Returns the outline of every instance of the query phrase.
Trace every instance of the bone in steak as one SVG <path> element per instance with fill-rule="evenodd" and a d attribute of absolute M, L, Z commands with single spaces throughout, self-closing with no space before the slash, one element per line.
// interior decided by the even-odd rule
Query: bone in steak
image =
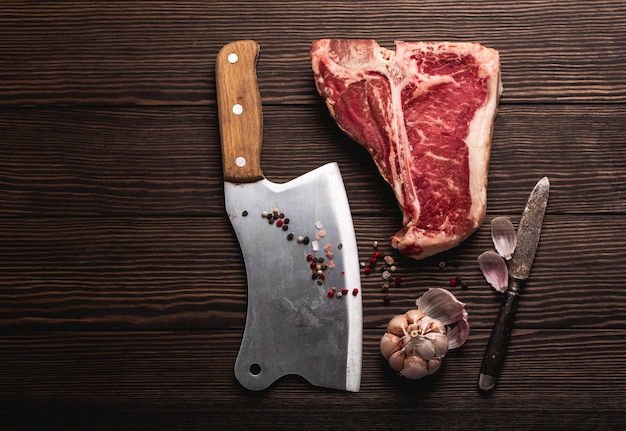
<path fill-rule="evenodd" d="M 370 152 L 381 174 L 393 189 L 403 216 L 403 228 L 392 237 L 392 245 L 405 255 L 417 259 L 422 259 L 456 246 L 480 226 L 485 217 L 487 196 L 486 192 L 492 128 L 501 91 L 499 52 L 476 43 L 458 43 L 396 42 L 396 51 L 380 47 L 375 40 L 347 40 L 325 39 L 313 42 L 310 52 L 316 87 L 325 101 L 330 113 L 341 129 Z"/>

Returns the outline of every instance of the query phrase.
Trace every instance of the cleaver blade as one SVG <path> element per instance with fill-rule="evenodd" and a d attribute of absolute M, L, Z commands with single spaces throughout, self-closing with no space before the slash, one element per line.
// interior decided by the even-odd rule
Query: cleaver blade
<path fill-rule="evenodd" d="M 315 386 L 358 392 L 360 387 L 362 358 L 362 306 L 358 252 L 348 199 L 338 165 L 329 163 L 285 183 L 273 183 L 265 178 L 261 169 L 262 118 L 261 101 L 256 79 L 256 61 L 260 46 L 254 41 L 242 40 L 226 44 L 216 58 L 216 82 L 224 180 L 225 208 L 241 248 L 246 271 L 248 290 L 246 323 L 234 370 L 237 380 L 248 390 L 263 390 L 285 375 L 299 375 Z M 271 223 L 261 215 L 265 212 L 273 214 L 275 209 L 284 216 Z M 312 255 L 317 260 L 322 276 L 312 269 Z"/>

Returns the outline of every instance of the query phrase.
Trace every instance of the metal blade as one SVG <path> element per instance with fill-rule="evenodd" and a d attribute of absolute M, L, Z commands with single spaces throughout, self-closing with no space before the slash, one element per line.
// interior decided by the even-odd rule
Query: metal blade
<path fill-rule="evenodd" d="M 362 328 L 362 310 L 358 253 L 348 200 L 337 163 L 330 163 L 287 183 L 276 184 L 264 179 L 255 183 L 225 183 L 226 209 L 239 241 L 245 263 L 248 283 L 248 304 L 246 324 L 240 349 L 235 365 L 235 375 L 243 386 L 252 390 L 265 389 L 280 377 L 290 374 L 300 375 L 314 385 L 351 391 L 359 391 L 361 374 Z M 319 286 L 313 278 L 307 254 L 312 253 L 330 262 L 323 248 L 332 243 L 334 268 L 326 268 L 323 284 Z M 285 231 L 260 217 L 263 211 L 271 211 L 277 207 L 289 220 L 289 229 Z M 347 288 L 350 292 L 340 298 L 327 296 L 327 292 L 335 286 L 338 292 Z M 297 236 L 309 236 L 308 244 L 298 243 Z M 289 232 L 294 234 L 294 240 L 286 239 Z M 313 250 L 313 241 L 317 241 L 318 251 Z M 324 236 L 316 239 L 322 230 L 326 232 Z"/>
<path fill-rule="evenodd" d="M 543 177 L 536 185 L 529 196 L 528 201 L 520 220 L 517 231 L 517 245 L 514 253 L 508 265 L 510 276 L 522 280 L 528 279 L 535 255 L 539 240 L 544 216 L 547 205 L 550 185 L 548 177 Z"/>

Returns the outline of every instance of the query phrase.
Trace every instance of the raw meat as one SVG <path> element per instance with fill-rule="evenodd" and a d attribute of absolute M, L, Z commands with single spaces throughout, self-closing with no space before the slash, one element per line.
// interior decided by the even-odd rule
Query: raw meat
<path fill-rule="evenodd" d="M 487 196 L 486 192 L 492 128 L 501 91 L 499 52 L 476 43 L 396 42 L 396 51 L 380 47 L 375 40 L 347 40 L 326 39 L 313 42 L 310 52 L 316 87 L 325 101 L 330 113 L 341 129 L 370 152 L 381 174 L 393 189 L 403 215 L 403 228 L 391 237 L 392 245 L 405 255 L 417 259 L 423 259 L 458 245 L 480 226 L 485 217 Z"/>

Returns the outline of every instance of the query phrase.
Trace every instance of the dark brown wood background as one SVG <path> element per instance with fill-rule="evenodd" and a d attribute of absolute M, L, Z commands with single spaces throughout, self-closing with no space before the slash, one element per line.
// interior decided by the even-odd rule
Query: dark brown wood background
<path fill-rule="evenodd" d="M 3 429 L 164 429 L 606 429 L 623 430 L 626 425 L 626 71 L 626 2 L 622 1 L 395 1 L 181 1 L 177 2 L 127 1 L 5 1 L 0 4 L 0 414 Z M 245 321 L 247 283 L 238 244 L 224 214 L 213 61 L 222 45 L 237 39 L 253 38 L 262 46 L 257 68 L 264 113 L 263 169 L 269 180 L 284 182 L 331 160 L 339 163 L 350 199 L 361 258 L 369 257 L 375 239 L 390 254 L 387 238 L 401 226 L 394 198 L 365 151 L 339 131 L 315 92 L 308 54 L 311 41 L 326 37 L 372 38 L 391 48 L 394 40 L 478 41 L 501 52 L 504 90 L 494 130 L 489 178 L 487 223 L 496 215 L 509 215 L 516 224 L 530 189 L 545 174 L 552 180 L 551 196 L 536 262 L 519 307 L 515 329 L 499 386 L 491 397 L 481 397 L 475 388 L 481 357 L 502 297 L 482 279 L 475 258 L 491 246 L 488 223 L 459 248 L 419 263 L 398 257 L 403 286 L 390 289 L 391 303 L 384 305 L 380 277 L 363 275 L 364 327 L 362 391 L 355 394 L 314 388 L 297 378 L 286 378 L 260 394 L 244 390 L 234 378 L 233 367 Z M 407 310 L 428 287 L 445 287 L 455 275 L 469 282 L 468 289 L 450 288 L 467 305 L 472 332 L 465 346 L 447 355 L 439 374 L 418 382 L 403 381 L 387 368 L 376 346 L 390 316 Z"/>

